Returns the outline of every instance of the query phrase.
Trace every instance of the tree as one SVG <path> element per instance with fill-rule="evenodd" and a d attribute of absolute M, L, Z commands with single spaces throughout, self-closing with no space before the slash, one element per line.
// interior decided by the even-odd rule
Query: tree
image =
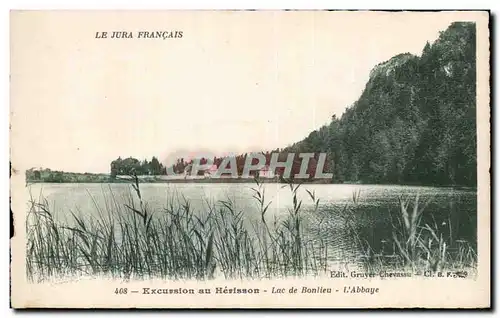
<path fill-rule="evenodd" d="M 331 159 L 335 180 L 389 183 L 413 182 L 424 184 L 476 185 L 477 146 L 476 135 L 476 39 L 474 22 L 455 22 L 432 44 L 426 43 L 421 57 L 406 53 L 400 54 L 378 65 L 371 71 L 369 79 L 359 99 L 338 118 L 334 115 L 328 125 L 312 132 L 304 139 L 288 147 L 285 151 L 312 152 L 326 152 Z"/>
<path fill-rule="evenodd" d="M 159 161 L 156 157 L 153 156 L 151 162 L 150 167 L 151 165 L 151 170 L 153 175 L 158 175 L 162 174 L 162 167 Z"/>

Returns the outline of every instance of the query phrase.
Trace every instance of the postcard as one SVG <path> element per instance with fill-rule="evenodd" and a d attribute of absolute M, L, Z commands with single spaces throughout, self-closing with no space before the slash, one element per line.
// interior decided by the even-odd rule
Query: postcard
<path fill-rule="evenodd" d="M 327 10 L 113 11 L 18 11 L 10 12 L 10 111 L 11 207 L 14 232 L 11 238 L 11 307 L 20 308 L 490 308 L 490 298 L 490 44 L 489 11 L 331 11 Z"/>

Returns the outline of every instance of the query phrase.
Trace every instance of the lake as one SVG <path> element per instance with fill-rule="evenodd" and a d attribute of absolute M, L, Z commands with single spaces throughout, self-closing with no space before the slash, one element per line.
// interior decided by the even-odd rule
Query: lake
<path fill-rule="evenodd" d="M 423 223 L 442 230 L 446 235 L 453 236 L 452 241 L 467 241 L 475 247 L 477 243 L 476 234 L 476 189 L 467 189 L 390 185 L 326 184 L 303 184 L 297 191 L 297 200 L 302 202 L 301 211 L 307 236 L 313 242 L 319 239 L 329 244 L 329 259 L 340 259 L 357 255 L 364 251 L 353 251 L 352 235 L 346 232 L 346 214 L 354 213 L 357 234 L 363 242 L 368 242 L 374 252 L 392 253 L 395 246 L 385 246 L 392 238 L 393 224 L 400 214 L 399 198 L 403 196 L 412 200 L 407 210 L 412 211 L 414 199 L 419 195 L 419 207 L 425 207 L 423 214 Z M 258 202 L 253 198 L 255 183 L 141 183 L 140 187 L 143 200 L 150 211 L 160 213 L 171 204 L 178 205 L 185 200 L 189 201 L 195 213 L 204 213 L 207 209 L 207 204 L 218 204 L 222 200 L 232 200 L 237 211 L 242 211 L 248 224 L 260 219 Z M 70 224 L 74 223 L 70 211 L 85 218 L 99 217 L 99 210 L 104 213 L 133 200 L 137 204 L 137 198 L 130 184 L 123 183 L 101 184 L 75 184 L 40 183 L 30 185 L 28 189 L 34 197 L 41 195 L 46 198 L 56 220 Z M 283 218 L 293 206 L 293 200 L 289 185 L 265 183 L 263 187 L 266 203 L 271 202 L 265 216 L 270 224 Z M 317 211 L 307 189 L 320 200 Z M 357 197 L 357 203 L 353 204 L 353 196 Z M 125 208 L 119 213 L 127 213 Z"/>

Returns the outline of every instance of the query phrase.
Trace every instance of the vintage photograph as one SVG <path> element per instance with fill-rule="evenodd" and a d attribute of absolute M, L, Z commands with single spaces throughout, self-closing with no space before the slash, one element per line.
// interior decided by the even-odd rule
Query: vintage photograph
<path fill-rule="evenodd" d="M 445 12 L 307 11 L 61 11 L 11 11 L 11 205 L 16 233 L 11 242 L 12 305 L 19 308 L 90 307 L 216 308 L 343 307 L 489 307 L 490 197 L 489 13 L 479 11 Z M 447 297 L 467 287 L 470 296 Z"/>

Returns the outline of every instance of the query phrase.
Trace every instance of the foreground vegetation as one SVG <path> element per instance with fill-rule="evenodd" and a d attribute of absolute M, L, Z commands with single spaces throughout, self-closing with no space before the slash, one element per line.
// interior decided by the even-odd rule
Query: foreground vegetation
<path fill-rule="evenodd" d="M 26 226 L 27 240 L 27 250 L 26 261 L 28 278 L 34 281 L 70 275 L 106 275 L 117 278 L 130 279 L 136 278 L 209 279 L 222 276 L 226 278 L 263 278 L 314 275 L 319 275 L 330 271 L 332 244 L 330 229 L 324 225 L 325 211 L 320 211 L 320 200 L 314 193 L 293 184 L 286 185 L 292 193 L 292 205 L 285 217 L 269 219 L 266 214 L 270 205 L 261 182 L 255 179 L 254 198 L 259 208 L 258 221 L 249 221 L 242 211 L 237 210 L 231 199 L 207 205 L 207 211 L 194 211 L 189 201 L 183 198 L 170 199 L 165 210 L 151 210 L 147 203 L 143 201 L 139 181 L 135 178 L 128 202 L 118 202 L 114 197 L 102 207 L 93 201 L 98 217 L 93 218 L 71 213 L 72 221 L 62 223 L 56 220 L 46 199 L 31 198 Z M 360 220 L 366 217 L 358 206 L 359 196 L 353 194 L 353 201 L 336 214 L 340 221 L 337 226 L 353 245 L 348 248 L 358 256 L 354 259 L 344 258 L 345 262 L 359 265 L 370 271 L 377 271 L 385 269 L 429 270 L 474 268 L 477 261 L 475 242 L 459 240 L 454 231 L 451 216 L 449 220 L 449 231 L 425 221 L 424 208 L 417 197 L 413 203 L 401 197 L 397 213 L 391 223 L 391 237 L 384 240 L 388 243 L 380 245 L 367 228 L 370 224 Z M 307 191 L 314 210 L 307 213 L 321 217 L 315 229 L 306 227 L 302 203 L 297 194 L 302 190 Z M 312 231 L 317 231 L 319 235 L 310 235 Z"/>
<path fill-rule="evenodd" d="M 413 198 L 400 195 L 394 213 L 389 213 L 389 219 L 378 219 L 373 214 L 368 215 L 358 207 L 359 194 L 353 194 L 353 203 L 351 207 L 345 207 L 343 211 L 345 227 L 361 255 L 361 266 L 368 272 L 377 272 L 385 270 L 402 270 L 413 272 L 451 270 L 461 271 L 466 270 L 475 270 L 477 263 L 477 243 L 476 220 L 466 212 L 458 216 L 452 209 L 454 202 L 448 202 L 450 208 L 445 215 L 435 215 L 431 213 L 424 213 L 430 201 L 422 201 L 418 194 Z M 375 233 L 374 228 L 380 231 L 383 227 L 374 225 L 378 222 L 386 222 L 385 233 Z"/>

